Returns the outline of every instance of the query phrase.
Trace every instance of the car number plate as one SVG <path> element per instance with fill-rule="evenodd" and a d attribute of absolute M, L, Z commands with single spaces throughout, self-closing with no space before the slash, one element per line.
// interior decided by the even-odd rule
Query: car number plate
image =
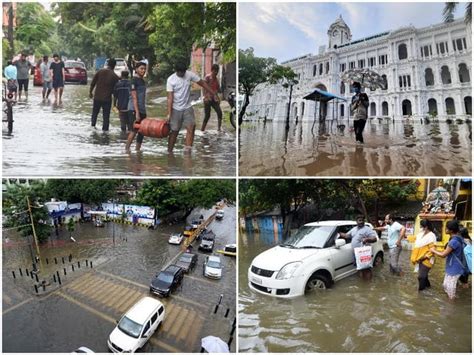
<path fill-rule="evenodd" d="M 254 277 L 251 278 L 252 282 L 253 282 L 260 285 L 262 284 L 262 280 Z"/>

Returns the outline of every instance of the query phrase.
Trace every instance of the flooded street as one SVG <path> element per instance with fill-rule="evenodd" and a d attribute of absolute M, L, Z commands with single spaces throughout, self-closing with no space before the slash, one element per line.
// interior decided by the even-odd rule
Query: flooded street
<path fill-rule="evenodd" d="M 3 325 L 3 348 L 4 352 L 69 352 L 84 345 L 97 352 L 107 352 L 107 339 L 117 320 L 135 303 L 144 296 L 149 296 L 149 285 L 153 277 L 168 265 L 174 263 L 182 250 L 182 246 L 167 244 L 170 233 L 183 231 L 184 225 L 160 226 L 154 231 L 140 226 L 126 225 L 109 222 L 102 228 L 96 228 L 90 223 L 78 224 L 74 233 L 75 243 L 69 240 L 69 235 L 64 225 L 59 237 L 40 247 L 43 268 L 39 278 L 50 282 L 45 293 L 35 294 L 33 278 L 19 275 L 19 268 L 31 268 L 32 259 L 28 244 L 12 232 L 3 232 Z M 143 352 L 200 352 L 200 338 L 210 335 L 221 337 L 227 343 L 235 316 L 236 258 L 221 256 L 224 274 L 220 280 L 207 279 L 203 275 L 203 262 L 206 254 L 198 251 L 198 245 L 195 241 L 193 251 L 199 256 L 195 270 L 185 275 L 182 285 L 167 298 L 159 298 L 165 306 L 166 317 L 162 326 L 150 339 L 143 348 Z M 212 221 L 209 227 L 216 235 L 215 252 L 230 243 L 235 243 L 235 207 L 228 205 L 223 221 Z M 196 210 L 188 217 L 189 221 L 203 214 L 207 219 L 215 210 Z M 62 286 L 58 286 L 51 279 L 57 270 L 61 276 Z M 213 312 L 221 294 L 222 300 L 217 312 Z M 231 351 L 235 351 L 236 341 L 231 343 Z M 16 280 L 12 276 L 12 271 L 16 271 Z M 85 260 L 89 262 L 89 267 L 85 267 Z M 71 253 L 72 261 L 67 260 Z M 64 276 L 63 268 L 68 270 Z"/>
<path fill-rule="evenodd" d="M 141 152 L 135 152 L 133 144 L 131 153 L 125 153 L 125 137 L 120 130 L 120 123 L 117 113 L 111 112 L 110 132 L 101 132 L 102 120 L 102 112 L 98 117 L 97 129 L 90 127 L 90 119 L 92 108 L 92 100 L 88 97 L 89 85 L 66 85 L 61 106 L 54 103 L 54 92 L 51 93 L 50 102 L 42 102 L 40 87 L 31 86 L 28 102 L 21 101 L 13 107 L 14 121 L 13 133 L 10 137 L 3 125 L 3 176 L 97 176 L 110 175 L 163 176 L 235 176 L 235 132 L 228 120 L 228 106 L 226 102 L 222 103 L 224 114 L 223 134 L 217 132 L 217 119 L 213 111 L 206 132 L 197 130 L 192 154 L 183 154 L 184 130 L 180 133 L 173 155 L 167 154 L 167 139 L 145 138 Z M 147 93 L 147 117 L 164 117 L 166 113 L 166 100 L 164 91 L 152 86 Z M 201 104 L 194 107 L 198 129 L 203 117 L 203 106 Z"/>
<path fill-rule="evenodd" d="M 365 145 L 356 145 L 351 122 L 339 120 L 339 126 L 334 122 L 328 122 L 324 125 L 314 124 L 307 122 L 291 125 L 287 133 L 284 122 L 248 122 L 243 124 L 239 138 L 239 171 L 241 176 L 418 176 L 471 176 L 471 125 L 466 123 L 441 123 L 433 120 L 429 123 L 411 120 L 395 121 L 384 119 L 372 119 L 367 122 L 364 132 Z"/>
<path fill-rule="evenodd" d="M 409 251 L 404 250 L 400 258 L 405 275 L 401 278 L 389 274 L 388 255 L 386 250 L 384 264 L 374 271 L 374 279 L 370 282 L 365 282 L 355 274 L 338 282 L 330 289 L 290 300 L 268 297 L 252 292 L 248 286 L 247 274 L 249 265 L 256 255 L 282 241 L 280 236 L 269 234 L 241 234 L 239 238 L 239 351 L 244 352 L 286 352 L 290 353 L 313 352 L 414 352 L 472 352 L 472 284 L 470 279 L 470 289 L 457 288 L 458 299 L 453 303 L 447 303 L 447 297 L 442 288 L 444 273 L 444 260 L 437 259 L 435 267 L 430 273 L 431 289 L 419 294 L 417 290 L 418 281 L 412 267 L 409 263 Z"/>

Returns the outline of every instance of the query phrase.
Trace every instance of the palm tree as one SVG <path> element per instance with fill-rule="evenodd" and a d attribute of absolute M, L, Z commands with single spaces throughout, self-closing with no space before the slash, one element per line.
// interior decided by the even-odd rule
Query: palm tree
<path fill-rule="evenodd" d="M 454 21 L 454 14 L 459 4 L 458 2 L 446 2 L 443 10 L 443 14 L 444 22 L 450 22 Z M 465 10 L 464 20 L 466 24 L 470 25 L 472 20 L 472 2 L 468 2 L 466 5 Z"/>

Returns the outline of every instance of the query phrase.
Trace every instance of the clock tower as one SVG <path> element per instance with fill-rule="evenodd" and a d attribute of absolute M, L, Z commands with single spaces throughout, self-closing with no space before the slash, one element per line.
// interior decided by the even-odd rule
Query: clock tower
<path fill-rule="evenodd" d="M 330 26 L 327 33 L 329 41 L 329 49 L 337 48 L 336 47 L 350 42 L 352 37 L 350 29 L 347 25 L 342 18 L 341 14 L 338 19 L 333 23 Z"/>

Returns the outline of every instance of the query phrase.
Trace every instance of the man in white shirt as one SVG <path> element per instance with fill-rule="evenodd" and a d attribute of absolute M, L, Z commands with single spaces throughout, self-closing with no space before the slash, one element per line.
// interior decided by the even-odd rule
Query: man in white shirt
<path fill-rule="evenodd" d="M 399 223 L 393 220 L 392 215 L 388 214 L 385 217 L 386 226 L 380 227 L 375 228 L 375 230 L 387 230 L 388 234 L 387 244 L 388 244 L 390 260 L 390 271 L 394 274 L 401 276 L 403 274 L 401 269 L 399 260 L 400 254 L 402 250 L 402 241 L 406 236 L 406 228 Z"/>
<path fill-rule="evenodd" d="M 179 131 L 183 125 L 187 130 L 185 141 L 184 151 L 189 153 L 191 151 L 194 138 L 195 124 L 194 110 L 191 104 L 190 95 L 192 82 L 196 83 L 211 94 L 216 95 L 209 85 L 196 74 L 187 70 L 187 65 L 178 62 L 175 66 L 175 73 L 168 77 L 167 82 L 167 97 L 168 119 L 171 131 L 168 140 L 168 152 L 171 153 L 173 151 Z"/>

